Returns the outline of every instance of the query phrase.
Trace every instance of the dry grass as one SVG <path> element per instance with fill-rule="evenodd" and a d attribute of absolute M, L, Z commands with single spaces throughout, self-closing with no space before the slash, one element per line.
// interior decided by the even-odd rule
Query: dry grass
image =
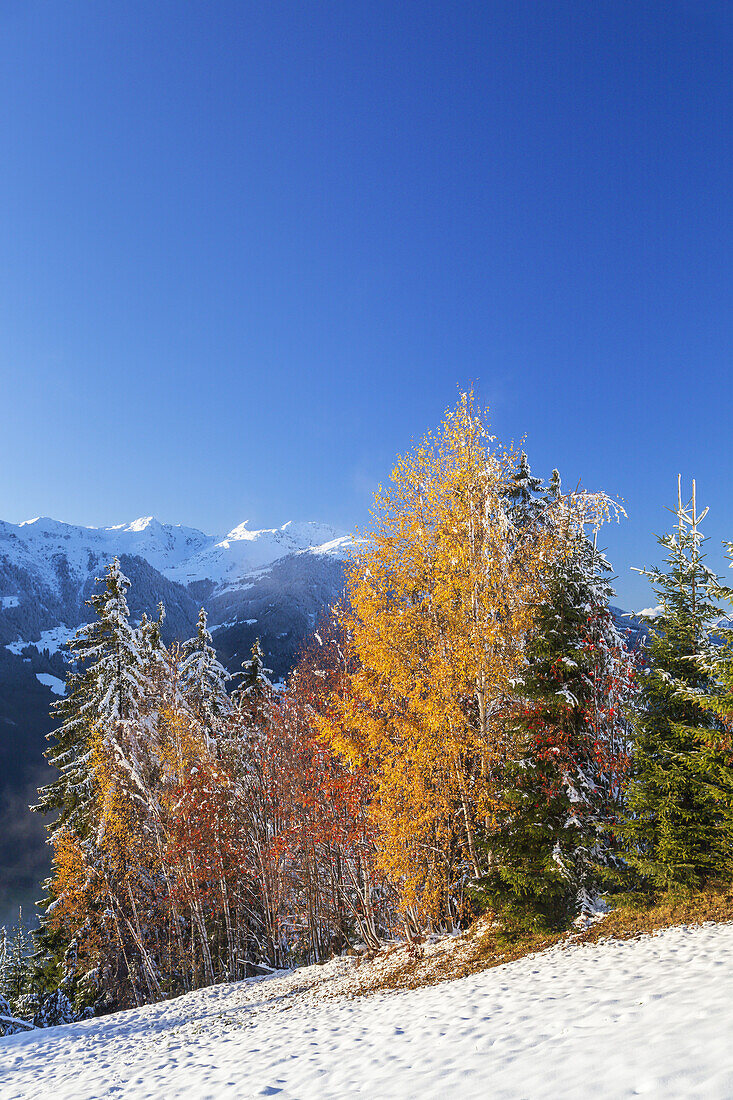
<path fill-rule="evenodd" d="M 413 989 L 467 976 L 544 950 L 558 943 L 592 943 L 604 939 L 630 939 L 672 926 L 733 921 L 733 888 L 727 886 L 687 896 L 665 897 L 654 900 L 643 899 L 621 899 L 603 919 L 584 931 L 573 930 L 552 934 L 523 933 L 510 940 L 490 918 L 483 918 L 459 936 L 447 937 L 410 948 L 404 945 L 393 947 L 364 962 L 351 973 L 349 992 L 356 995 L 392 990 Z"/>
<path fill-rule="evenodd" d="M 621 939 L 630 939 L 669 927 L 683 925 L 697 925 L 709 922 L 723 923 L 733 921 L 733 887 L 728 885 L 689 895 L 665 896 L 646 903 L 627 899 L 621 900 L 604 919 L 585 932 L 573 937 L 576 942 L 592 943 L 604 938 Z"/>
<path fill-rule="evenodd" d="M 489 919 L 481 919 L 465 932 L 455 937 L 447 937 L 411 947 L 400 945 L 378 955 L 365 964 L 355 979 L 359 994 L 391 990 L 413 989 L 467 976 L 548 948 L 563 938 L 561 934 L 527 934 L 510 941 L 501 934 L 502 930 Z"/>

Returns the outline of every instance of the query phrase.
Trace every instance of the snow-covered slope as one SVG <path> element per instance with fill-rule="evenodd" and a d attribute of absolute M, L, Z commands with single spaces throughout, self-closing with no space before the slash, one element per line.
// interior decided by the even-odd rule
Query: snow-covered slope
<path fill-rule="evenodd" d="M 65 560 L 71 573 L 81 577 L 88 572 L 90 558 L 108 560 L 116 554 L 139 555 L 161 572 L 176 566 L 214 540 L 195 529 L 161 524 L 152 517 L 141 518 L 130 523 L 107 528 L 83 527 L 43 517 L 16 525 L 0 521 L 0 556 L 6 558 L 9 564 L 33 571 L 43 581 L 58 591 L 59 582 L 58 559 Z"/>
<path fill-rule="evenodd" d="M 108 527 L 82 527 L 47 518 L 39 518 L 16 525 L 0 521 L 0 555 L 8 564 L 32 571 L 41 581 L 57 591 L 61 582 L 58 563 L 63 560 L 73 576 L 84 577 L 89 573 L 90 559 L 107 561 L 116 555 L 139 556 L 168 578 L 184 584 L 207 579 L 218 585 L 237 585 L 250 573 L 294 552 L 324 547 L 324 552 L 345 554 L 351 540 L 330 526 L 320 523 L 286 523 L 282 528 L 251 531 L 244 522 L 223 537 L 208 535 L 194 528 L 161 523 L 153 517 L 143 517 L 129 523 Z M 0 591 L 1 609 L 19 597 L 17 593 Z"/>
<path fill-rule="evenodd" d="M 239 524 L 223 538 L 215 541 L 178 563 L 162 570 L 167 576 L 184 584 L 204 578 L 214 581 L 218 588 L 236 588 L 245 583 L 252 572 L 261 569 L 290 554 L 308 550 L 344 556 L 352 541 L 329 525 L 314 522 L 295 524 L 289 522 L 277 529 L 250 531 L 246 523 Z"/>
<path fill-rule="evenodd" d="M 0 1042 L 0 1094 L 7 1100 L 53 1097 L 57 1100 L 177 1098 L 193 1100 L 266 1096 L 303 1100 L 360 1096 L 375 1100 L 403 1098 L 508 1098 L 600 1100 L 642 1096 L 718 1100 L 733 1097 L 733 1063 L 730 1044 L 733 1025 L 733 925 L 713 925 L 695 929 L 677 928 L 635 941 L 558 948 L 467 978 L 424 989 L 355 999 L 342 992 L 356 960 L 342 959 L 285 977 L 213 987 L 161 1004 L 79 1024 L 12 1036 Z"/>

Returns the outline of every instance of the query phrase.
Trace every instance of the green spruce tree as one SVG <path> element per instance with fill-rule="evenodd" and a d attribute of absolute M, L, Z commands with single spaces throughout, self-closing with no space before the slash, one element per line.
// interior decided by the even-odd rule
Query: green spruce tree
<path fill-rule="evenodd" d="M 257 637 L 251 648 L 251 657 L 242 663 L 242 671 L 234 675 L 240 681 L 232 696 L 238 711 L 247 711 L 254 720 L 264 722 L 270 714 L 273 686 L 269 678 L 273 670 L 266 667 L 259 637 Z"/>
<path fill-rule="evenodd" d="M 32 939 L 23 917 L 22 908 L 19 908 L 18 921 L 14 934 L 4 945 L 6 953 L 3 978 L 3 993 L 14 1013 L 22 1013 L 22 1000 L 29 991 L 32 977 Z"/>
<path fill-rule="evenodd" d="M 542 479 L 531 474 L 531 470 L 526 453 L 522 452 L 518 466 L 511 481 L 507 495 L 510 501 L 508 510 L 514 527 L 520 530 L 528 526 L 542 514 L 546 504 L 546 497 Z"/>
<path fill-rule="evenodd" d="M 569 919 L 597 907 L 600 870 L 611 857 L 607 832 L 616 810 L 620 748 L 627 743 L 626 716 L 633 688 L 633 661 L 610 613 L 610 566 L 581 528 L 571 528 L 528 647 L 527 666 L 514 708 L 513 733 L 521 752 L 505 769 L 501 798 L 505 809 L 497 828 L 486 837 L 490 871 L 475 889 L 482 902 L 500 911 L 508 924 L 538 927 L 560 927 Z M 559 474 L 554 470 L 548 497 L 556 501 L 560 494 Z"/>
<path fill-rule="evenodd" d="M 96 614 L 96 618 L 80 627 L 67 645 L 74 663 L 67 679 L 65 696 L 52 705 L 59 724 L 49 736 L 51 746 L 44 755 L 59 774 L 52 782 L 39 790 L 39 802 L 34 808 L 37 812 L 58 814 L 50 829 L 52 837 L 59 828 L 71 827 L 83 838 L 92 826 L 90 808 L 93 797 L 93 773 L 90 761 L 90 741 L 92 730 L 98 722 L 123 720 L 132 717 L 145 691 L 144 666 L 138 634 L 130 623 L 126 595 L 130 582 L 121 570 L 117 557 L 108 567 L 103 582 L 104 588 L 87 601 Z"/>
<path fill-rule="evenodd" d="M 730 624 L 733 620 L 730 613 L 724 623 L 714 625 L 714 646 L 705 648 L 696 661 L 697 669 L 706 680 L 706 686 L 702 691 L 680 688 L 680 693 L 691 703 L 699 705 L 709 715 L 715 719 L 702 734 L 702 749 L 704 768 L 704 780 L 718 810 L 718 863 L 714 876 L 725 881 L 733 880 L 733 629 Z M 733 589 L 721 585 L 714 590 L 716 597 L 733 605 Z M 733 544 L 725 543 L 729 557 L 733 567 Z"/>
<path fill-rule="evenodd" d="M 218 718 L 229 710 L 226 683 L 231 677 L 218 660 L 212 637 L 207 626 L 207 614 L 202 606 L 199 614 L 196 635 L 183 644 L 182 651 L 183 659 L 180 668 L 182 689 L 196 712 L 212 728 Z"/>
<path fill-rule="evenodd" d="M 719 717 L 704 704 L 715 691 L 710 670 L 717 657 L 709 632 L 721 613 L 713 598 L 719 581 L 704 563 L 701 523 L 709 509 L 698 515 L 694 480 L 691 502 L 683 505 L 680 478 L 678 485 L 677 523 L 674 532 L 658 538 L 666 553 L 664 567 L 638 570 L 650 579 L 659 605 L 651 622 L 647 674 L 643 677 L 632 775 L 622 830 L 628 862 L 646 886 L 656 890 L 697 889 L 730 867 L 730 813 L 722 804 L 716 785 L 725 762 L 718 748 L 722 726 Z"/>
<path fill-rule="evenodd" d="M 121 570 L 119 561 L 116 557 L 106 570 L 102 589 L 87 601 L 97 615 L 91 622 L 80 627 L 67 645 L 74 662 L 67 680 L 66 693 L 53 707 L 59 725 L 49 736 L 51 744 L 45 755 L 58 774 L 51 782 L 39 790 L 39 802 L 32 808 L 37 812 L 55 815 L 48 827 L 50 844 L 65 830 L 71 830 L 83 845 L 89 843 L 95 831 L 95 789 L 92 744 L 95 731 L 102 725 L 113 737 L 117 728 L 136 715 L 145 693 L 145 662 L 141 652 L 139 634 L 130 623 L 126 594 L 131 583 Z M 38 980 L 48 988 L 55 989 L 62 974 L 63 959 L 69 945 L 69 937 L 51 925 L 48 918 L 57 900 L 53 873 L 45 883 L 40 926 L 35 938 L 37 948 L 35 958 Z"/>
<path fill-rule="evenodd" d="M 163 603 L 159 602 L 157 619 L 150 620 L 146 612 L 144 612 L 138 628 L 139 646 L 142 660 L 149 665 L 156 665 L 161 663 L 166 651 L 162 638 L 162 629 L 165 616 L 165 609 Z"/>

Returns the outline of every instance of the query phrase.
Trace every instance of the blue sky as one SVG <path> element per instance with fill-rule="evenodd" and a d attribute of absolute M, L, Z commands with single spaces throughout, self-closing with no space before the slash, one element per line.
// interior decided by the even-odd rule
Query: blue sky
<path fill-rule="evenodd" d="M 710 505 L 711 560 L 722 568 L 721 538 L 733 538 L 731 441 L 733 5 L 700 0 L 464 3 L 101 2 L 6 0 L 0 15 L 0 402 L 0 517 L 16 521 L 41 513 L 86 524 L 111 524 L 143 514 L 223 532 L 245 518 L 258 527 L 314 517 L 348 527 L 365 522 L 372 491 L 401 453 L 456 400 L 458 387 L 473 383 L 500 439 L 526 437 L 532 467 L 624 498 L 630 519 L 605 535 L 626 606 L 646 606 L 650 593 L 628 568 L 656 559 L 653 535 L 668 526 L 678 472 L 697 477 L 700 498 Z"/>

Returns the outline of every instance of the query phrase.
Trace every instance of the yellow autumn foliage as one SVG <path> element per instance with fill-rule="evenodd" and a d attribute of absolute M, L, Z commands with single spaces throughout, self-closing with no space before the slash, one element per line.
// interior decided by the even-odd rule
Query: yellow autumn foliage
<path fill-rule="evenodd" d="M 413 452 L 397 461 L 389 486 L 376 494 L 372 529 L 362 540 L 348 573 L 349 609 L 344 622 L 358 666 L 335 706 L 335 720 L 322 722 L 322 733 L 346 758 L 373 768 L 377 793 L 372 809 L 379 831 L 382 866 L 400 886 L 403 910 L 415 923 L 450 922 L 460 915 L 458 882 L 463 875 L 482 872 L 476 833 L 490 826 L 495 809 L 493 780 L 512 748 L 501 716 L 513 681 L 521 674 L 524 644 L 559 546 L 558 525 L 539 519 L 517 527 L 511 522 L 508 495 L 520 456 L 513 449 L 493 444 L 482 416 L 469 393 L 445 417 L 436 434 L 429 434 Z"/>

